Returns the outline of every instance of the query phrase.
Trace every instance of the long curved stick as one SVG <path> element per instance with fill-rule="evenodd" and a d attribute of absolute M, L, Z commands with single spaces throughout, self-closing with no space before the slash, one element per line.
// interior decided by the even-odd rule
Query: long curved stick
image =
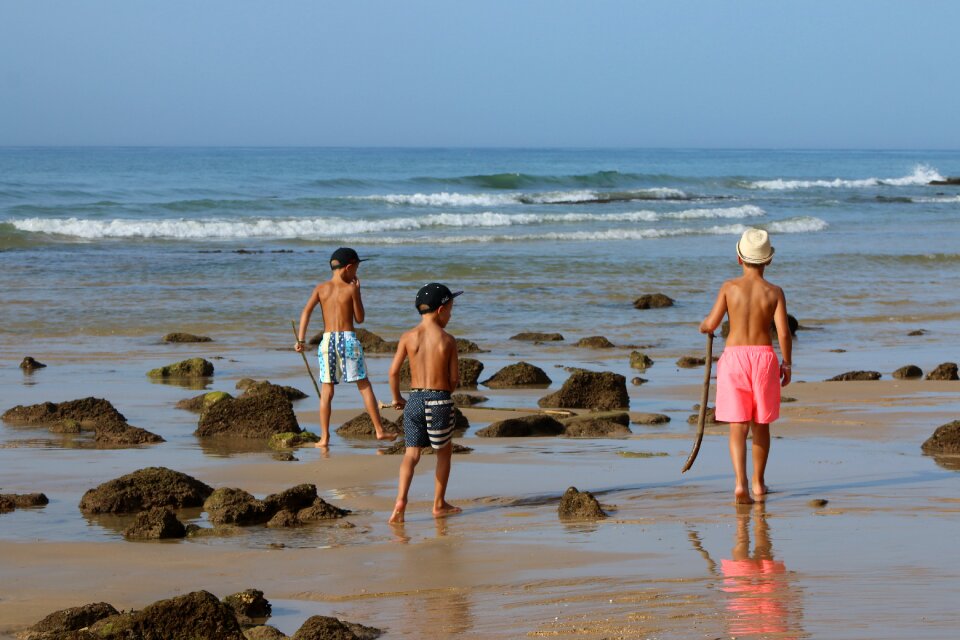
<path fill-rule="evenodd" d="M 309 365 L 308 361 L 304 352 L 299 352 L 302 357 L 310 378 L 316 391 L 318 399 L 321 395 L 320 389 Z M 299 334 L 298 334 L 295 321 L 291 319 L 291 323 L 295 337 L 295 340 L 299 341 Z"/>
<path fill-rule="evenodd" d="M 698 418 L 698 429 L 696 439 L 690 454 L 682 469 L 683 474 L 691 468 L 698 454 L 703 439 L 710 383 L 710 379 L 712 368 L 712 350 L 714 337 L 712 333 L 707 335 L 706 354 L 705 371 Z"/>

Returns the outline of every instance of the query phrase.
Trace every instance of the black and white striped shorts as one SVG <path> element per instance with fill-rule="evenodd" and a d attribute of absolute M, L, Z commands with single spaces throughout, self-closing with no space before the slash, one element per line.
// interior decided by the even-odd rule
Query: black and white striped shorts
<path fill-rule="evenodd" d="M 404 437 L 406 447 L 423 447 L 430 446 L 436 449 L 440 449 L 452 440 L 455 417 L 453 410 L 454 405 L 449 391 L 414 389 L 409 394 L 403 415 Z"/>

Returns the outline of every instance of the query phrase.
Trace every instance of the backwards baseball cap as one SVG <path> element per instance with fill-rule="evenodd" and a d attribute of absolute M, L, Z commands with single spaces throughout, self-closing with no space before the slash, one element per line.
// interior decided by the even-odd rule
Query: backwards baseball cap
<path fill-rule="evenodd" d="M 330 258 L 330 265 L 331 269 L 338 269 L 352 264 L 361 262 L 367 259 L 360 259 L 357 253 L 353 248 L 341 247 L 334 251 Z"/>
<path fill-rule="evenodd" d="M 444 305 L 463 293 L 463 291 L 452 292 L 447 286 L 439 283 L 429 283 L 420 288 L 417 294 L 415 305 L 421 315 L 435 311 Z"/>

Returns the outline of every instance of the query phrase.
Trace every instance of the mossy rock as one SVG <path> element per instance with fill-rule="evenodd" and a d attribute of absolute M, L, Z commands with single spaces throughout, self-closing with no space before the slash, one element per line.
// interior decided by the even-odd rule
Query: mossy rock
<path fill-rule="evenodd" d="M 221 391 L 213 391 L 179 401 L 175 406 L 177 408 L 198 413 L 202 412 L 221 400 L 234 398 L 229 393 Z"/>
<path fill-rule="evenodd" d="M 209 377 L 214 374 L 214 365 L 208 361 L 202 358 L 192 358 L 151 370 L 147 374 L 148 377 L 155 378 L 188 378 Z"/>
<path fill-rule="evenodd" d="M 299 433 L 288 432 L 273 434 L 268 441 L 268 446 L 273 449 L 278 450 L 283 450 L 296 448 L 309 443 L 319 442 L 320 438 L 317 434 L 307 431 L 303 431 Z"/>

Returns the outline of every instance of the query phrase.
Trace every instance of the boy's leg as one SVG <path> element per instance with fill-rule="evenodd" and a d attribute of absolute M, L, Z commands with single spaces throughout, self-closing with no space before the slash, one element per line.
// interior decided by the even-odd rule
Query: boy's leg
<path fill-rule="evenodd" d="M 357 387 L 361 394 L 366 410 L 372 421 L 375 429 L 377 440 L 394 441 L 399 435 L 395 433 L 387 433 L 384 431 L 377 401 L 371 384 L 368 379 L 364 379 L 357 381 Z"/>
<path fill-rule="evenodd" d="M 770 445 L 770 435 L 769 424 L 762 424 L 754 423 L 752 429 L 752 453 L 754 470 L 753 473 L 752 488 L 754 496 L 758 497 L 764 497 L 768 490 L 765 484 L 765 469 L 769 453 Z"/>
<path fill-rule="evenodd" d="M 319 412 L 320 416 L 321 434 L 321 438 L 319 442 L 315 443 L 315 447 L 327 447 L 329 444 L 329 427 L 331 415 L 332 401 L 335 391 L 333 383 L 323 383 L 321 386 L 320 407 Z"/>
<path fill-rule="evenodd" d="M 751 423 L 730 423 L 729 448 L 735 476 L 735 502 L 739 504 L 749 504 L 753 502 L 749 494 L 746 470 L 746 439 Z"/>
<path fill-rule="evenodd" d="M 435 454 L 437 459 L 436 465 L 435 482 L 435 495 L 433 509 L 433 515 L 436 517 L 441 517 L 461 512 L 461 509 L 446 502 L 445 497 L 445 493 L 450 475 L 452 451 L 452 442 L 449 442 L 439 449 L 435 450 Z"/>
<path fill-rule="evenodd" d="M 400 467 L 397 498 L 393 512 L 388 522 L 392 524 L 398 524 L 404 522 L 405 509 L 407 504 L 408 494 L 413 477 L 415 468 L 421 456 L 421 451 L 419 447 L 412 447 L 408 446 L 405 450 L 405 454 Z"/>

